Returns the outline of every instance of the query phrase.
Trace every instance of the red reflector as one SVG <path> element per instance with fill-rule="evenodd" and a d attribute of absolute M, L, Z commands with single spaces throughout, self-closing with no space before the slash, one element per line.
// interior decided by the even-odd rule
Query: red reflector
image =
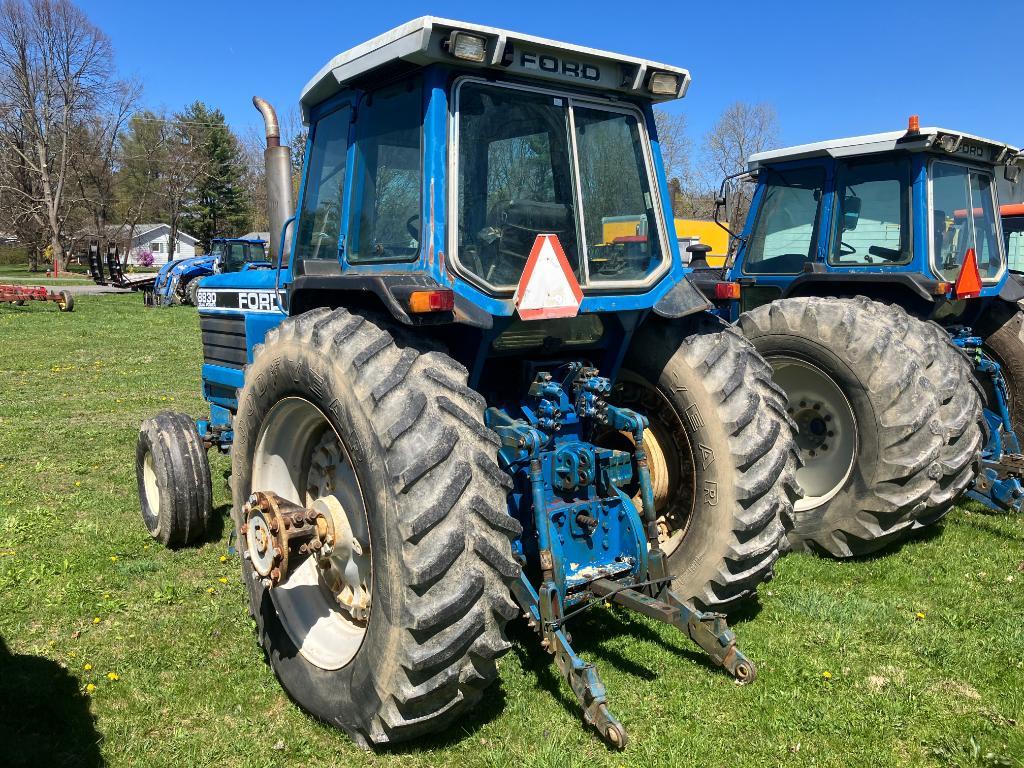
<path fill-rule="evenodd" d="M 454 307 L 454 292 L 447 289 L 416 291 L 409 294 L 408 305 L 410 313 L 422 313 L 452 311 Z"/>
<path fill-rule="evenodd" d="M 714 297 L 716 300 L 739 299 L 741 294 L 741 288 L 739 283 L 731 282 L 720 282 L 715 284 Z"/>
<path fill-rule="evenodd" d="M 937 282 L 933 291 L 933 294 L 943 296 L 949 294 L 953 289 L 953 283 L 946 281 Z"/>
<path fill-rule="evenodd" d="M 976 256 L 974 248 L 968 248 L 963 263 L 954 285 L 954 295 L 956 299 L 974 298 L 980 295 L 982 284 L 977 264 Z"/>

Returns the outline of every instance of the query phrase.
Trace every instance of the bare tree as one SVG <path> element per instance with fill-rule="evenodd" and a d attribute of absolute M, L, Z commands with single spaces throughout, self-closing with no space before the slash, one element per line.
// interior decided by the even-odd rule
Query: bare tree
<path fill-rule="evenodd" d="M 68 214 L 67 195 L 71 168 L 77 148 L 75 144 L 76 131 L 107 97 L 111 86 L 112 52 L 108 37 L 91 22 L 79 8 L 67 0 L 0 0 L 0 120 L 17 129 L 0 131 L 3 153 L 22 165 L 33 181 L 30 190 L 17 190 L 24 198 L 23 205 L 46 231 L 56 268 L 63 268 L 62 226 Z"/>
<path fill-rule="evenodd" d="M 777 146 L 779 130 L 776 112 L 773 106 L 765 103 L 751 104 L 743 102 L 735 102 L 727 108 L 705 139 L 703 166 L 704 184 L 707 189 L 716 189 L 722 180 L 745 169 L 747 160 L 751 155 Z M 730 182 L 729 194 L 732 203 L 729 218 L 729 228 L 734 232 L 738 232 L 742 225 L 749 207 L 752 191 L 749 185 L 740 183 L 735 179 Z"/>

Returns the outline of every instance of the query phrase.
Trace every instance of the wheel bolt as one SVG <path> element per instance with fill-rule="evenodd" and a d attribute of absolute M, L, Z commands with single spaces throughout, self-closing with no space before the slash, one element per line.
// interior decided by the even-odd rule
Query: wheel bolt
<path fill-rule="evenodd" d="M 270 579 L 275 583 L 280 581 L 281 577 L 281 572 L 279 568 L 276 567 L 271 570 Z"/>

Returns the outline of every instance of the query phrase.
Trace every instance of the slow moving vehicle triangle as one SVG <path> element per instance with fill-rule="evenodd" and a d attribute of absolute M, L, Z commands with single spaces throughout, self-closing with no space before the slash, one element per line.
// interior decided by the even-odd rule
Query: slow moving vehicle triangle
<path fill-rule="evenodd" d="M 583 298 L 582 291 L 556 234 L 542 234 L 537 236 L 527 260 L 513 300 L 522 319 L 528 320 L 573 317 L 577 315 Z"/>

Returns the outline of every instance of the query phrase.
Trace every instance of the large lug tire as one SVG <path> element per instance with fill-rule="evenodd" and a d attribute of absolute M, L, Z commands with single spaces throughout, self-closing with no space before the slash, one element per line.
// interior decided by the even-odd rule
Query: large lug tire
<path fill-rule="evenodd" d="M 938 417 L 940 401 L 913 353 L 893 332 L 879 312 L 866 310 L 857 300 L 802 297 L 777 301 L 743 314 L 738 322 L 742 331 L 773 367 L 776 381 L 786 392 L 804 464 L 796 476 L 806 496 L 796 505 L 789 538 L 791 546 L 843 558 L 871 553 L 908 534 L 925 512 L 943 474 L 941 459 L 945 430 Z"/>
<path fill-rule="evenodd" d="M 1008 407 L 1014 431 L 1020 441 L 1024 444 L 1024 312 L 1019 311 L 1014 305 L 995 303 L 991 308 L 976 330 L 983 339 L 985 349 L 1000 365 L 1006 383 L 1008 394 Z"/>
<path fill-rule="evenodd" d="M 305 505 L 326 487 L 311 485 L 310 444 L 336 441 L 338 460 L 332 476 L 342 478 L 327 488 L 365 526 L 369 554 L 368 613 L 361 624 L 325 596 L 323 572 L 307 559 L 305 593 L 287 588 L 305 566 L 300 566 L 282 584 L 267 588 L 247 560 L 242 565 L 258 636 L 272 668 L 288 693 L 308 712 L 344 730 L 361 746 L 404 740 L 441 729 L 472 707 L 497 675 L 496 660 L 508 647 L 503 626 L 519 612 L 508 587 L 520 571 L 510 544 L 522 532 L 519 523 L 507 513 L 506 496 L 512 482 L 497 466 L 498 439 L 483 424 L 484 399 L 466 386 L 467 370 L 443 353 L 400 346 L 385 326 L 346 311 L 321 308 L 286 321 L 257 346 L 240 395 L 233 451 L 234 518 L 243 550 L 250 546 L 241 528 L 244 503 L 253 491 L 294 492 Z"/>
<path fill-rule="evenodd" d="M 972 363 L 966 354 L 952 342 L 949 332 L 934 322 L 923 321 L 910 315 L 901 306 L 884 304 L 858 296 L 855 301 L 867 311 L 877 313 L 914 355 L 927 379 L 933 384 L 939 403 L 938 419 L 944 431 L 944 444 L 939 457 L 942 474 L 928 498 L 926 507 L 913 527 L 924 527 L 935 523 L 945 516 L 974 479 L 978 471 L 987 428 L 984 421 L 982 405 L 984 396 Z"/>
<path fill-rule="evenodd" d="M 771 370 L 744 338 L 716 318 L 704 314 L 689 324 L 652 322 L 641 328 L 631 346 L 612 397 L 615 402 L 636 409 L 650 419 L 647 443 L 663 545 L 674 580 L 671 589 L 703 610 L 731 611 L 755 596 L 757 586 L 770 577 L 784 537 L 783 520 L 788 519 L 799 494 L 795 479 L 798 459 L 781 391 L 771 381 Z"/>
<path fill-rule="evenodd" d="M 163 412 L 141 423 L 136 452 L 136 474 L 143 522 L 152 537 L 166 546 L 179 547 L 194 543 L 205 534 L 212 512 L 212 486 L 207 453 L 191 418 L 182 413 Z"/>
<path fill-rule="evenodd" d="M 191 306 L 197 306 L 197 298 L 199 287 L 199 278 L 194 278 L 186 285 L 184 292 L 184 303 Z"/>

